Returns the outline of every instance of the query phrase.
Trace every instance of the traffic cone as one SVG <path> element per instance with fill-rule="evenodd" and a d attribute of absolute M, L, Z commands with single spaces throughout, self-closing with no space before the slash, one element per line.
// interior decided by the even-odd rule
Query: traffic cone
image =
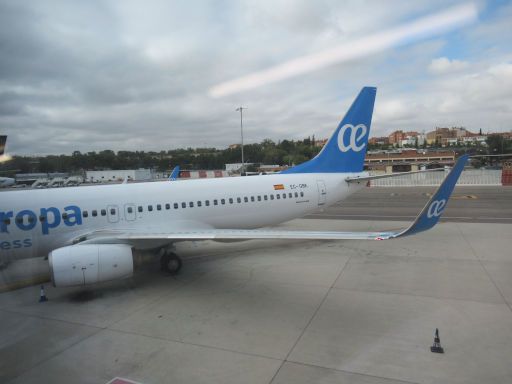
<path fill-rule="evenodd" d="M 39 302 L 44 302 L 48 301 L 48 300 L 45 294 L 44 285 L 41 285 L 40 293 L 40 297 Z"/>
<path fill-rule="evenodd" d="M 434 341 L 433 345 L 430 348 L 432 353 L 444 353 L 444 350 L 440 343 L 439 331 L 437 327 L 435 331 Z"/>

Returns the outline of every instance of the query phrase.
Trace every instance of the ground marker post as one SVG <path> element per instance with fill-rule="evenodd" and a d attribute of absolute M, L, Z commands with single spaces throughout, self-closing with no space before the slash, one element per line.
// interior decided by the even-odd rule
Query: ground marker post
<path fill-rule="evenodd" d="M 44 302 L 48 301 L 48 300 L 45 294 L 44 285 L 41 285 L 40 293 L 40 297 L 39 302 Z"/>
<path fill-rule="evenodd" d="M 437 327 L 435 331 L 434 341 L 433 345 L 430 348 L 432 353 L 444 353 L 444 350 L 441 346 L 440 342 L 439 331 Z"/>

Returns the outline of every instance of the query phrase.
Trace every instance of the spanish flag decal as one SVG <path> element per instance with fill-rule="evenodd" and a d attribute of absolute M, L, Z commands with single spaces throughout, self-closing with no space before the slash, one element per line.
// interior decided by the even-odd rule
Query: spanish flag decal
<path fill-rule="evenodd" d="M 278 184 L 274 185 L 274 190 L 284 190 L 285 188 L 283 184 Z"/>

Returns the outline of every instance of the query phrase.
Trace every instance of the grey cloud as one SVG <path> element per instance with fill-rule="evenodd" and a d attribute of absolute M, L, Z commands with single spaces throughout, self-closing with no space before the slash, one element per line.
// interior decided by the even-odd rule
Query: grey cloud
<path fill-rule="evenodd" d="M 420 129 L 435 124 L 439 109 L 428 100 L 451 95 L 448 88 L 433 89 L 426 68 L 447 44 L 441 39 L 394 51 L 386 52 L 355 63 L 337 66 L 299 78 L 218 100 L 208 99 L 207 91 L 212 85 L 327 46 L 334 42 L 371 32 L 427 10 L 436 9 L 443 2 L 395 2 L 393 13 L 380 2 L 340 4 L 336 1 L 323 1 L 312 8 L 311 3 L 270 1 L 225 3 L 209 2 L 200 7 L 194 4 L 170 2 L 104 1 L 73 2 L 45 1 L 26 3 L 0 0 L 0 131 L 9 135 L 9 152 L 23 154 L 70 153 L 74 150 L 88 151 L 106 149 L 157 150 L 187 146 L 211 146 L 224 147 L 239 140 L 239 116 L 234 109 L 241 104 L 250 107 L 244 117 L 245 135 L 248 142 L 265 139 L 300 138 L 314 134 L 317 138 L 329 135 L 360 88 L 365 85 L 377 85 L 379 89 L 377 103 L 394 100 L 414 106 L 414 113 L 402 113 L 400 120 L 391 114 L 376 115 L 373 131 L 384 133 L 394 128 Z M 492 28 L 486 28 L 485 39 L 499 46 L 508 46 Z M 485 108 L 484 115 L 490 110 L 489 101 L 482 104 L 477 100 L 471 103 L 471 109 Z M 454 116 L 464 122 L 477 112 L 458 111 Z M 483 73 L 494 64 L 489 56 L 481 67 Z M 510 112 L 505 111 L 489 120 L 507 118 Z M 485 93 L 486 100 L 494 100 L 492 94 Z M 291 3 L 294 7 L 293 12 L 286 12 Z M 473 62 L 482 58 L 463 58 Z M 457 90 L 465 82 L 457 81 Z"/>

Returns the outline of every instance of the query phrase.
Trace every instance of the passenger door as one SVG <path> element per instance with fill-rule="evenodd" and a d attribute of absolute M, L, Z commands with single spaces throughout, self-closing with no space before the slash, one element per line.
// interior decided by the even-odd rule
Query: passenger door
<path fill-rule="evenodd" d="M 325 204 L 326 202 L 326 197 L 327 193 L 326 188 L 324 181 L 320 180 L 317 180 L 318 194 L 318 205 L 321 206 Z"/>

